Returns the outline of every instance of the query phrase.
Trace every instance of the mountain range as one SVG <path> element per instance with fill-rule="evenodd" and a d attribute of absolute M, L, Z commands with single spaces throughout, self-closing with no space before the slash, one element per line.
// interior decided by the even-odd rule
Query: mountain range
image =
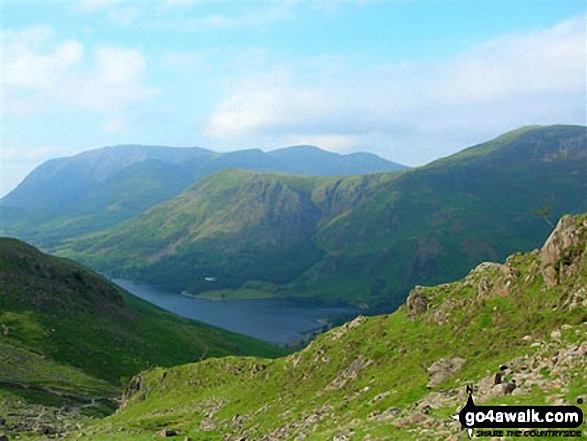
<path fill-rule="evenodd" d="M 118 440 L 163 437 L 198 440 L 242 440 L 459 439 L 461 426 L 450 418 L 466 403 L 466 386 L 472 386 L 476 402 L 489 404 L 582 405 L 587 379 L 584 360 L 587 355 L 587 214 L 563 217 L 552 231 L 559 214 L 587 212 L 587 127 L 578 126 L 525 127 L 419 168 L 351 176 L 329 176 L 326 162 L 319 177 L 275 170 L 225 167 L 196 177 L 186 163 L 203 164 L 217 154 L 201 149 L 168 149 L 135 147 L 105 149 L 43 165 L 1 202 L 2 231 L 29 238 L 66 258 L 50 256 L 17 239 L 0 238 L 0 437 Z M 281 298 L 351 304 L 392 313 L 370 318 L 361 317 L 321 335 L 302 350 L 286 357 L 283 350 L 251 338 L 178 317 L 141 301 L 83 265 L 84 261 L 102 272 L 211 297 L 239 297 L 243 291 Z M 259 158 L 259 151 L 224 155 L 225 165 L 240 155 Z M 303 151 L 313 155 L 321 151 L 297 147 L 284 153 Z"/>
<path fill-rule="evenodd" d="M 144 281 L 178 291 L 185 290 L 195 294 L 238 296 L 238 288 L 257 286 L 265 295 L 319 299 L 333 303 L 342 302 L 390 311 L 400 305 L 414 284 L 436 284 L 458 279 L 472 266 L 486 260 L 501 260 L 514 250 L 529 250 L 539 245 L 552 227 L 552 221 L 564 213 L 575 213 L 587 210 L 587 128 L 580 126 L 524 127 L 422 167 L 396 172 L 347 177 L 316 177 L 238 170 L 225 170 L 200 180 L 173 198 L 155 205 L 139 216 L 110 229 L 63 243 L 58 252 L 86 263 L 106 273 Z"/>
<path fill-rule="evenodd" d="M 369 153 L 356 153 L 345 155 L 329 152 L 310 146 L 293 146 L 266 153 L 258 149 L 219 153 L 200 148 L 177 148 L 158 146 L 123 145 L 92 150 L 70 157 L 47 161 L 34 170 L 12 191 L 0 200 L 0 224 L 5 235 L 17 236 L 47 248 L 55 247 L 61 240 L 100 230 L 137 216 L 155 204 L 173 197 L 198 180 L 222 170 L 232 168 L 306 175 L 339 176 L 400 170 L 407 168 Z"/>

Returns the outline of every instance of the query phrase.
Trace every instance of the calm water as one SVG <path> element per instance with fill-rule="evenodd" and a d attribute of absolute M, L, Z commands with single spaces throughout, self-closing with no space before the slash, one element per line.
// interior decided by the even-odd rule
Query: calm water
<path fill-rule="evenodd" d="M 322 328 L 326 319 L 345 315 L 356 314 L 355 310 L 349 308 L 333 307 L 318 307 L 314 305 L 305 305 L 284 300 L 268 299 L 256 299 L 214 300 L 190 297 L 177 293 L 165 292 L 151 286 L 122 279 L 114 279 L 113 281 L 133 294 L 162 308 L 182 316 L 203 322 L 232 331 L 248 335 L 267 341 L 280 344 L 292 343 L 301 339 L 306 333 Z"/>

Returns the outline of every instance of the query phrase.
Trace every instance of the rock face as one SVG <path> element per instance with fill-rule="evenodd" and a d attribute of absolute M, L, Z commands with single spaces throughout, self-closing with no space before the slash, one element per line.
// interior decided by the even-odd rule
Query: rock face
<path fill-rule="evenodd" d="M 144 392 L 145 386 L 144 375 L 144 371 L 131 379 L 127 385 L 122 397 L 120 406 L 118 411 L 121 411 L 125 409 L 129 401 L 134 398 L 142 392 Z"/>
<path fill-rule="evenodd" d="M 563 256 L 563 254 L 569 247 L 577 245 L 579 239 L 577 230 L 574 227 L 574 219 L 569 216 L 564 216 L 559 221 L 555 229 L 548 238 L 540 251 L 540 256 L 544 265 L 552 265 Z"/>
<path fill-rule="evenodd" d="M 427 385 L 428 388 L 434 388 L 440 384 L 462 368 L 466 360 L 459 357 L 453 358 L 442 358 L 433 363 L 427 370 L 430 375 L 430 379 Z"/>
<path fill-rule="evenodd" d="M 406 301 L 406 305 L 408 310 L 408 317 L 412 319 L 422 314 L 427 311 L 429 304 L 431 299 L 424 294 L 425 287 L 419 286 L 415 286 L 411 291 Z"/>
<path fill-rule="evenodd" d="M 585 227 L 587 227 L 587 220 L 582 221 L 582 228 L 577 228 L 576 224 L 576 219 L 570 216 L 564 216 L 558 223 L 555 229 L 549 237 L 540 251 L 541 265 L 541 269 L 545 282 L 549 288 L 578 273 L 578 257 L 587 251 L 584 240 L 580 236 L 585 233 Z"/>

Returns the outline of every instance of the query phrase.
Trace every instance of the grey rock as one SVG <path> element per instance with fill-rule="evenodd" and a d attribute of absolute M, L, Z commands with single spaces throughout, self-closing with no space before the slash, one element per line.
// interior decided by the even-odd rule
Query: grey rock
<path fill-rule="evenodd" d="M 460 370 L 466 361 L 465 359 L 458 357 L 453 358 L 442 358 L 433 363 L 427 370 L 430 375 L 430 379 L 427 385 L 428 388 L 432 388 L 437 386 L 445 380 Z"/>

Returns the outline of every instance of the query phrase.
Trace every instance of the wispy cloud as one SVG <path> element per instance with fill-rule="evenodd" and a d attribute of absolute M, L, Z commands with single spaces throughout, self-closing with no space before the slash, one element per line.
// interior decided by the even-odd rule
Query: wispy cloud
<path fill-rule="evenodd" d="M 566 122 L 585 123 L 585 89 L 586 65 L 585 16 L 580 16 L 539 32 L 523 35 L 512 35 L 488 42 L 461 55 L 434 62 L 416 62 L 365 68 L 341 68 L 337 61 L 321 60 L 321 69 L 307 69 L 303 59 L 286 67 L 281 65 L 261 74 L 247 75 L 235 80 L 229 97 L 218 105 L 205 126 L 208 135 L 226 139 L 260 136 L 279 136 L 292 139 L 350 139 L 361 145 L 381 145 L 383 139 L 401 155 L 402 143 L 411 141 L 416 149 L 421 142 L 420 152 L 415 152 L 416 161 L 427 161 L 440 152 L 424 152 L 424 144 L 434 139 L 439 144 L 451 144 L 451 133 L 458 132 L 463 140 L 469 136 L 478 140 L 524 124 Z"/>
<path fill-rule="evenodd" d="M 127 2 L 123 0 L 81 0 L 73 5 L 73 9 L 85 13 L 104 13 L 108 19 L 117 24 L 123 26 L 127 26 L 133 24 L 139 16 L 141 11 L 140 4 Z"/>
<path fill-rule="evenodd" d="M 144 78 L 146 63 L 139 50 L 116 47 L 98 47 L 89 55 L 81 43 L 75 40 L 57 42 L 50 28 L 44 26 L 18 31 L 9 31 L 1 34 L 2 61 L 5 71 L 1 81 L 5 94 L 3 106 L 5 112 L 22 113 L 33 112 L 53 103 L 67 104 L 75 107 L 103 111 L 119 109 L 149 97 L 157 92 L 154 88 L 147 86 Z"/>
<path fill-rule="evenodd" d="M 232 14 L 224 13 L 218 13 L 207 15 L 188 20 L 186 28 L 195 30 L 213 28 L 225 28 L 225 29 L 242 27 L 259 26 L 287 20 L 292 20 L 295 16 L 292 9 L 296 2 L 287 1 L 277 3 L 273 2 L 260 6 L 251 7 L 246 9 L 242 12 Z"/>

